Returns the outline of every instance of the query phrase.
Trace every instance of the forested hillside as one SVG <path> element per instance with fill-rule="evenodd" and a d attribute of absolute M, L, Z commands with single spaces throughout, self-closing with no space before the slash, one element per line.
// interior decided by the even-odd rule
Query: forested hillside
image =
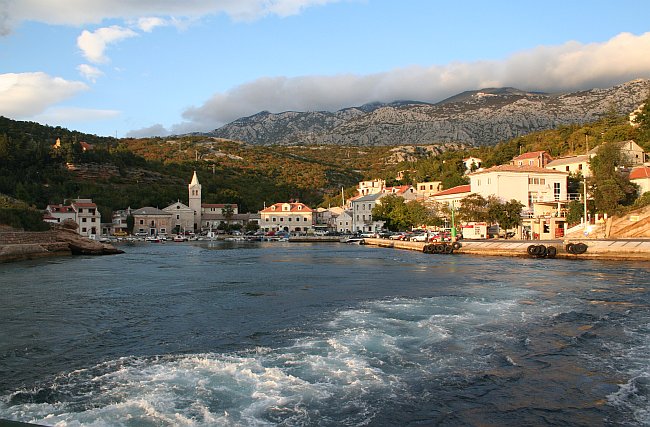
<path fill-rule="evenodd" d="M 572 154 L 581 154 L 603 142 L 633 139 L 650 152 L 650 117 L 648 103 L 639 117 L 640 128 L 631 126 L 627 117 L 612 113 L 597 121 L 584 126 L 572 125 L 519 137 L 493 146 L 471 147 L 458 144 L 446 146 L 447 150 L 439 146 L 360 147 L 340 146 L 255 146 L 202 136 L 138 139 L 116 139 L 84 134 L 60 128 L 0 118 L 0 193 L 20 200 L 41 210 L 49 203 L 61 203 L 66 199 L 89 196 L 98 204 L 103 217 L 108 218 L 112 210 L 130 207 L 156 206 L 162 208 L 178 200 L 186 201 L 188 181 L 196 169 L 203 188 L 204 201 L 208 203 L 238 203 L 242 212 L 260 210 L 263 205 L 296 198 L 312 206 L 338 204 L 342 186 L 350 196 L 355 185 L 361 179 L 383 178 L 393 185 L 398 171 L 406 171 L 404 183 L 441 179 L 445 188 L 466 183 L 462 159 L 471 155 L 481 158 L 485 167 L 506 163 L 518 154 L 529 151 L 545 150 L 555 157 Z M 92 144 L 92 149 L 84 151 L 81 141 Z M 60 148 L 53 146 L 60 138 Z"/>

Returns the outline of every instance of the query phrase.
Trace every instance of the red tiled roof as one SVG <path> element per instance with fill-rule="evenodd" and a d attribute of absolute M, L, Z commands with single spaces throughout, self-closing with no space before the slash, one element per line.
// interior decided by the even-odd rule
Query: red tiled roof
<path fill-rule="evenodd" d="M 72 206 L 57 205 L 48 205 L 48 209 L 53 212 L 60 212 L 64 213 L 69 212 L 74 212 L 74 210 Z"/>
<path fill-rule="evenodd" d="M 94 203 L 74 203 L 73 201 L 73 206 L 85 208 L 95 208 L 98 206 Z"/>
<path fill-rule="evenodd" d="M 493 172 L 504 172 L 537 173 L 556 174 L 560 174 L 569 175 L 566 172 L 543 168 L 535 166 L 526 165 L 522 166 L 512 165 L 498 165 L 487 169 L 479 170 L 470 174 L 471 175 L 475 175 Z"/>
<path fill-rule="evenodd" d="M 275 204 L 264 209 L 259 212 L 264 213 L 288 212 L 313 212 L 311 209 L 302 203 L 275 203 Z M 291 205 L 289 211 L 283 211 L 282 209 L 285 204 Z"/>
<path fill-rule="evenodd" d="M 433 197 L 438 196 L 466 193 L 471 192 L 471 186 L 469 185 L 461 185 L 459 186 L 453 187 L 434 194 Z"/>
<path fill-rule="evenodd" d="M 404 185 L 400 186 L 386 187 L 384 190 L 385 193 L 391 193 L 398 194 L 406 192 L 411 187 L 408 185 Z"/>
<path fill-rule="evenodd" d="M 632 171 L 629 176 L 629 179 L 639 179 L 650 178 L 650 167 L 644 166 L 642 167 L 638 167 L 632 170 Z"/>
<path fill-rule="evenodd" d="M 520 160 L 540 157 L 542 155 L 549 155 L 544 151 L 536 151 L 534 152 L 527 152 L 513 158 L 513 160 Z"/>

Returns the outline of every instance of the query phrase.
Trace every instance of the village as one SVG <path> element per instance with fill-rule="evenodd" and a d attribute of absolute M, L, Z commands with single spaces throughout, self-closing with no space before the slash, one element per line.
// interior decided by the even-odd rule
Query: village
<path fill-rule="evenodd" d="M 115 237 L 135 236 L 156 241 L 161 239 L 215 238 L 225 230 L 244 230 L 261 235 L 280 233 L 287 235 L 344 235 L 385 236 L 385 222 L 373 217 L 372 211 L 388 194 L 403 198 L 405 202 L 418 201 L 430 208 L 453 213 L 451 218 L 445 218 L 444 227 L 419 227 L 424 231 L 437 231 L 434 235 L 443 240 L 445 231 L 455 230 L 465 239 L 484 239 L 494 237 L 510 237 L 518 239 L 562 239 L 570 230 L 566 220 L 567 204 L 573 201 L 585 202 L 590 197 L 585 186 L 582 192 L 568 193 L 568 178 L 571 174 L 585 179 L 590 177 L 590 159 L 598 154 L 598 147 L 585 154 L 554 159 L 545 151 L 527 152 L 515 157 L 507 164 L 483 168 L 481 159 L 474 157 L 464 158 L 464 163 L 469 184 L 443 189 L 440 181 L 420 182 L 395 186 L 386 186 L 386 180 L 376 179 L 357 183 L 357 196 L 344 200 L 342 196 L 341 206 L 312 208 L 294 200 L 277 202 L 255 213 L 240 213 L 237 204 L 203 204 L 201 186 L 196 170 L 188 185 L 188 204 L 178 201 L 162 208 L 148 206 L 134 209 L 130 207 L 114 212 L 110 222 L 103 222 L 96 204 L 90 198 L 77 198 L 66 204 L 50 204 L 45 210 L 44 221 L 56 224 L 75 222 L 80 235 L 97 240 Z M 521 225 L 512 230 L 500 230 L 497 225 L 477 222 L 454 224 L 453 211 L 469 195 L 479 195 L 485 198 L 494 197 L 504 201 L 516 200 L 524 206 L 521 212 Z M 633 140 L 610 143 L 617 146 L 625 165 L 619 172 L 629 174 L 629 181 L 639 186 L 639 195 L 650 191 L 650 169 L 643 149 Z M 587 237 L 593 227 L 606 223 L 607 215 L 591 217 L 587 212 L 585 203 L 585 215 L 576 227 Z"/>

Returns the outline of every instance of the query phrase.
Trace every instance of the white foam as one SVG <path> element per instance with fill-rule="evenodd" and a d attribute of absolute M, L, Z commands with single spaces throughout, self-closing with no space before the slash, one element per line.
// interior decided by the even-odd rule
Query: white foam
<path fill-rule="evenodd" d="M 318 336 L 300 339 L 290 346 L 281 348 L 257 347 L 248 352 L 225 354 L 216 353 L 142 358 L 128 357 L 67 374 L 50 384 L 51 389 L 63 386 L 77 395 L 73 400 L 50 404 L 0 404 L 0 417 L 66 426 L 83 425 L 100 426 L 118 423 L 145 423 L 180 425 L 223 425 L 312 424 L 322 417 L 336 416 L 336 423 L 363 424 L 371 421 L 382 408 L 384 402 L 396 396 L 408 400 L 408 380 L 421 380 L 421 375 L 441 375 L 479 371 L 493 360 L 472 353 L 485 342 L 508 339 L 495 336 L 494 328 L 482 327 L 500 322 L 523 322 L 516 299 L 496 302 L 467 299 L 460 303 L 451 296 L 416 300 L 402 299 L 368 303 L 364 308 L 340 311 L 332 321 L 325 324 Z M 526 306 L 530 310 L 540 310 L 539 306 Z"/>

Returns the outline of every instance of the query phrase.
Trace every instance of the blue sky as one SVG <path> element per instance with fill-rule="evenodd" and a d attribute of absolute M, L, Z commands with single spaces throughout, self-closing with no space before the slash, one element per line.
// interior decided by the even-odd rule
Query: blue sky
<path fill-rule="evenodd" d="M 412 100 L 435 102 L 465 90 L 502 86 L 551 92 L 607 87 L 637 78 L 650 78 L 650 1 L 565 0 L 521 1 L 343 0 L 0 0 L 0 115 L 97 134 L 122 137 L 164 135 L 215 129 L 233 120 L 265 110 L 272 112 L 339 109 L 375 101 Z"/>

